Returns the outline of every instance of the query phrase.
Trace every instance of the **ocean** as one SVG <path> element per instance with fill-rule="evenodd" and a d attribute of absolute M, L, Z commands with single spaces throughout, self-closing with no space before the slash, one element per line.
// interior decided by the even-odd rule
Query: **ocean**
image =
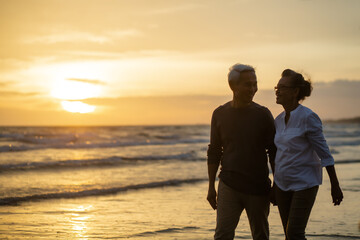
<path fill-rule="evenodd" d="M 123 126 L 101 127 L 0 127 L 0 239 L 190 239 L 211 239 L 214 231 L 216 214 L 206 202 L 207 186 L 207 173 L 206 156 L 210 127 L 206 125 L 187 125 L 185 126 Z M 332 206 L 329 181 L 325 169 L 323 184 L 320 189 L 307 229 L 308 239 L 360 239 L 360 210 L 359 206 L 360 178 L 360 124 L 324 123 L 324 133 L 336 162 L 335 166 L 344 195 L 344 202 L 339 206 Z M 271 239 L 284 239 L 277 208 L 272 206 L 269 218 Z M 236 239 L 251 239 L 246 213 L 243 213 L 236 232 Z"/>

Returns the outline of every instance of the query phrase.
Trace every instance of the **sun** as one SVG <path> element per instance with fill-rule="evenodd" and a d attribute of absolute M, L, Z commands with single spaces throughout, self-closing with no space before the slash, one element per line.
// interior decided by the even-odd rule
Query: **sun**
<path fill-rule="evenodd" d="M 55 98 L 62 100 L 61 103 L 63 109 L 69 112 L 76 113 L 89 113 L 94 111 L 97 107 L 78 101 L 73 100 L 80 100 L 89 98 L 93 98 L 99 96 L 100 90 L 100 86 L 93 84 L 85 82 L 81 82 L 79 79 L 75 80 L 71 79 L 63 79 L 65 80 L 60 80 L 55 83 L 51 92 L 51 95 Z"/>
<path fill-rule="evenodd" d="M 96 98 L 102 95 L 107 82 L 102 79 L 107 79 L 105 69 L 96 62 L 68 62 L 53 65 L 48 69 L 51 79 L 50 95 L 54 98 L 60 100 L 59 103 L 65 111 L 76 113 L 90 113 L 95 111 L 96 107 L 82 102 L 83 99 Z"/>
<path fill-rule="evenodd" d="M 69 111 L 67 112 L 78 113 L 89 113 L 94 111 L 96 107 L 79 101 L 62 101 L 61 104 L 64 110 Z"/>
<path fill-rule="evenodd" d="M 59 99 L 74 100 L 79 100 L 88 98 L 97 97 L 99 94 L 100 89 L 99 86 L 87 83 L 74 81 L 72 80 L 64 79 L 66 80 L 57 81 L 55 84 L 51 93 L 52 96 Z"/>

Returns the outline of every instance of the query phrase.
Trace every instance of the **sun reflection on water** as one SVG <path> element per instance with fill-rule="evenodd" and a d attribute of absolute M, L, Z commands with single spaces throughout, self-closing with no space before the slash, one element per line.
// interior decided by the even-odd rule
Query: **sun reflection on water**
<path fill-rule="evenodd" d="M 69 212 L 71 212 L 69 221 L 71 225 L 71 229 L 73 230 L 73 233 L 76 238 L 87 239 L 86 236 L 90 228 L 88 224 L 91 219 L 91 216 L 87 215 L 88 216 L 82 216 L 82 214 L 87 213 L 94 207 L 91 205 L 83 206 L 85 205 L 81 205 L 75 208 L 69 209 Z"/>

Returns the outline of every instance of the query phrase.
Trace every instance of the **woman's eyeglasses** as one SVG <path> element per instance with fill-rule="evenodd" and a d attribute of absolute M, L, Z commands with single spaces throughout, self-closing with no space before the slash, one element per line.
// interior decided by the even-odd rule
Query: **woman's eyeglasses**
<path fill-rule="evenodd" d="M 279 90 L 279 91 L 291 88 L 296 88 L 293 86 L 279 85 L 280 86 L 275 86 L 274 89 L 275 91 Z"/>

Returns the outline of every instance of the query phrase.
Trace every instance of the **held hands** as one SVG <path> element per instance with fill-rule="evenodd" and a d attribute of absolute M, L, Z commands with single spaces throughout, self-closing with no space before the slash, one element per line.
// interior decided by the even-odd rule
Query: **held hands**
<path fill-rule="evenodd" d="M 208 201 L 213 209 L 216 210 L 217 208 L 217 194 L 215 188 L 216 187 L 209 187 L 207 198 Z"/>
<path fill-rule="evenodd" d="M 334 206 L 338 205 L 342 202 L 343 198 L 343 194 L 341 189 L 339 185 L 340 184 L 335 184 L 331 186 L 331 193 L 334 205 Z"/>
<path fill-rule="evenodd" d="M 276 187 L 275 183 L 274 183 L 270 190 L 269 196 L 270 200 L 270 204 L 271 203 L 274 205 L 272 206 L 277 206 L 276 195 L 275 193 L 276 189 L 275 189 Z"/>

